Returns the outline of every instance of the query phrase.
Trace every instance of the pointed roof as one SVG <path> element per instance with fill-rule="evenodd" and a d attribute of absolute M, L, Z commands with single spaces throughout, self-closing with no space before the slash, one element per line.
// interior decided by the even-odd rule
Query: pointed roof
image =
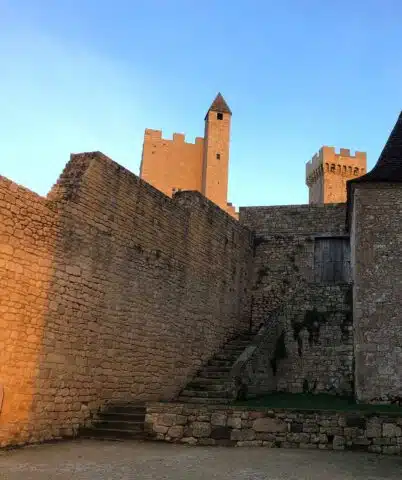
<path fill-rule="evenodd" d="M 231 115 L 232 115 L 232 113 L 224 98 L 223 97 L 220 92 L 219 92 L 212 103 L 207 113 L 211 111 L 214 111 L 222 113 L 227 113 Z"/>
<path fill-rule="evenodd" d="M 402 182 L 402 111 L 384 147 L 376 164 L 370 172 L 358 178 L 350 181 L 353 183 L 372 182 Z"/>
<path fill-rule="evenodd" d="M 352 188 L 353 184 L 366 183 L 387 182 L 392 183 L 398 183 L 402 182 L 402 111 L 384 147 L 376 164 L 370 172 L 358 178 L 347 181 L 347 224 L 350 228 L 351 215 L 351 211 L 353 207 L 353 192 Z"/>

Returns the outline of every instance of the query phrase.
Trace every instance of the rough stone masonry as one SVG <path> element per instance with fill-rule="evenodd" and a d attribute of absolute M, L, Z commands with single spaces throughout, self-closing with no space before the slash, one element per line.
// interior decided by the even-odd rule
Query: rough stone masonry
<path fill-rule="evenodd" d="M 21 444 L 76 434 L 79 426 L 88 423 L 100 406 L 118 401 L 174 399 L 189 380 L 229 339 L 248 330 L 258 331 L 262 323 L 269 337 L 251 375 L 260 391 L 285 390 L 355 394 L 357 401 L 395 403 L 402 401 L 402 373 L 401 366 L 402 324 L 401 296 L 402 128 L 401 115 L 373 171 L 348 183 L 347 204 L 248 208 L 241 210 L 239 222 L 198 192 L 181 192 L 169 198 L 99 152 L 74 155 L 47 197 L 42 197 L 0 176 L 0 383 L 4 393 L 0 416 L 0 445 Z M 282 321 L 271 324 L 275 312 Z"/>

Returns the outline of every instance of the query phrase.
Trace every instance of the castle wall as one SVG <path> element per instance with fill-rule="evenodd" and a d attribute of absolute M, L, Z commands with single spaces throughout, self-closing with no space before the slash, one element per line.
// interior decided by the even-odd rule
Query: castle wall
<path fill-rule="evenodd" d="M 202 180 L 204 139 L 199 137 L 194 144 L 184 142 L 186 137 L 182 134 L 174 134 L 172 140 L 164 139 L 161 131 L 147 129 L 145 132 L 142 159 L 140 173 L 141 178 L 168 196 L 172 196 L 173 190 L 189 190 L 202 191 Z"/>
<path fill-rule="evenodd" d="M 402 223 L 402 186 L 398 184 L 359 184 L 354 187 L 354 201 L 352 219 L 352 254 L 354 286 L 353 303 L 355 330 L 355 379 L 357 399 L 363 402 L 384 402 L 401 401 L 402 395 L 402 259 L 401 255 L 402 247 L 401 227 Z"/>
<path fill-rule="evenodd" d="M 273 351 L 263 353 L 268 358 L 277 362 L 277 374 L 273 375 L 270 362 L 266 362 L 265 370 L 259 376 L 265 376 L 267 381 L 261 381 L 261 389 L 300 392 L 305 388 L 315 392 L 352 393 L 353 333 L 351 327 L 350 302 L 350 282 L 327 283 L 316 280 L 315 245 L 324 236 L 340 238 L 346 236 L 345 225 L 346 208 L 344 204 L 269 207 L 248 207 L 240 209 L 240 222 L 255 232 L 254 269 L 252 296 L 252 321 L 254 329 L 268 321 L 274 312 L 281 314 L 281 325 L 275 327 L 283 336 L 279 335 Z M 272 343 L 267 345 L 272 349 Z"/>
<path fill-rule="evenodd" d="M 4 400 L 0 418 L 0 445 L 37 441 L 73 434 L 99 406 L 109 401 L 173 398 L 207 359 L 211 357 L 230 336 L 249 327 L 248 287 L 251 247 L 250 232 L 198 193 L 183 192 L 170 199 L 103 155 L 96 153 L 74 155 L 46 200 L 4 178 L 0 177 L 0 307 L 1 311 L 0 348 L 0 382 L 4 388 Z"/>

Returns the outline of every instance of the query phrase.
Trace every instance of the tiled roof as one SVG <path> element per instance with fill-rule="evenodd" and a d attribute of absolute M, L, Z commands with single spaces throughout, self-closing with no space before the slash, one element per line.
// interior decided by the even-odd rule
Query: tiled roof
<path fill-rule="evenodd" d="M 232 114 L 232 113 L 226 102 L 221 94 L 222 93 L 218 93 L 216 97 L 210 107 L 208 111 L 214 111 L 222 113 L 227 113 Z"/>

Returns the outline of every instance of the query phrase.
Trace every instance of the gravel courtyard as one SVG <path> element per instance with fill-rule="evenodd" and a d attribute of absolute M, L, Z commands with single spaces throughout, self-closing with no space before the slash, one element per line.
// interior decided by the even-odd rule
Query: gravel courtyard
<path fill-rule="evenodd" d="M 0 480 L 59 480 L 63 479 L 86 480 L 113 480 L 117 479 L 138 480 L 167 480 L 208 480 L 212 479 L 229 480 L 350 480 L 354 479 L 369 480 L 395 479 L 402 480 L 402 458 L 346 452 L 252 448 L 187 447 L 187 446 L 156 443 L 126 442 L 109 442 L 85 440 L 77 440 L 69 442 L 33 446 L 20 449 L 0 452 Z"/>

